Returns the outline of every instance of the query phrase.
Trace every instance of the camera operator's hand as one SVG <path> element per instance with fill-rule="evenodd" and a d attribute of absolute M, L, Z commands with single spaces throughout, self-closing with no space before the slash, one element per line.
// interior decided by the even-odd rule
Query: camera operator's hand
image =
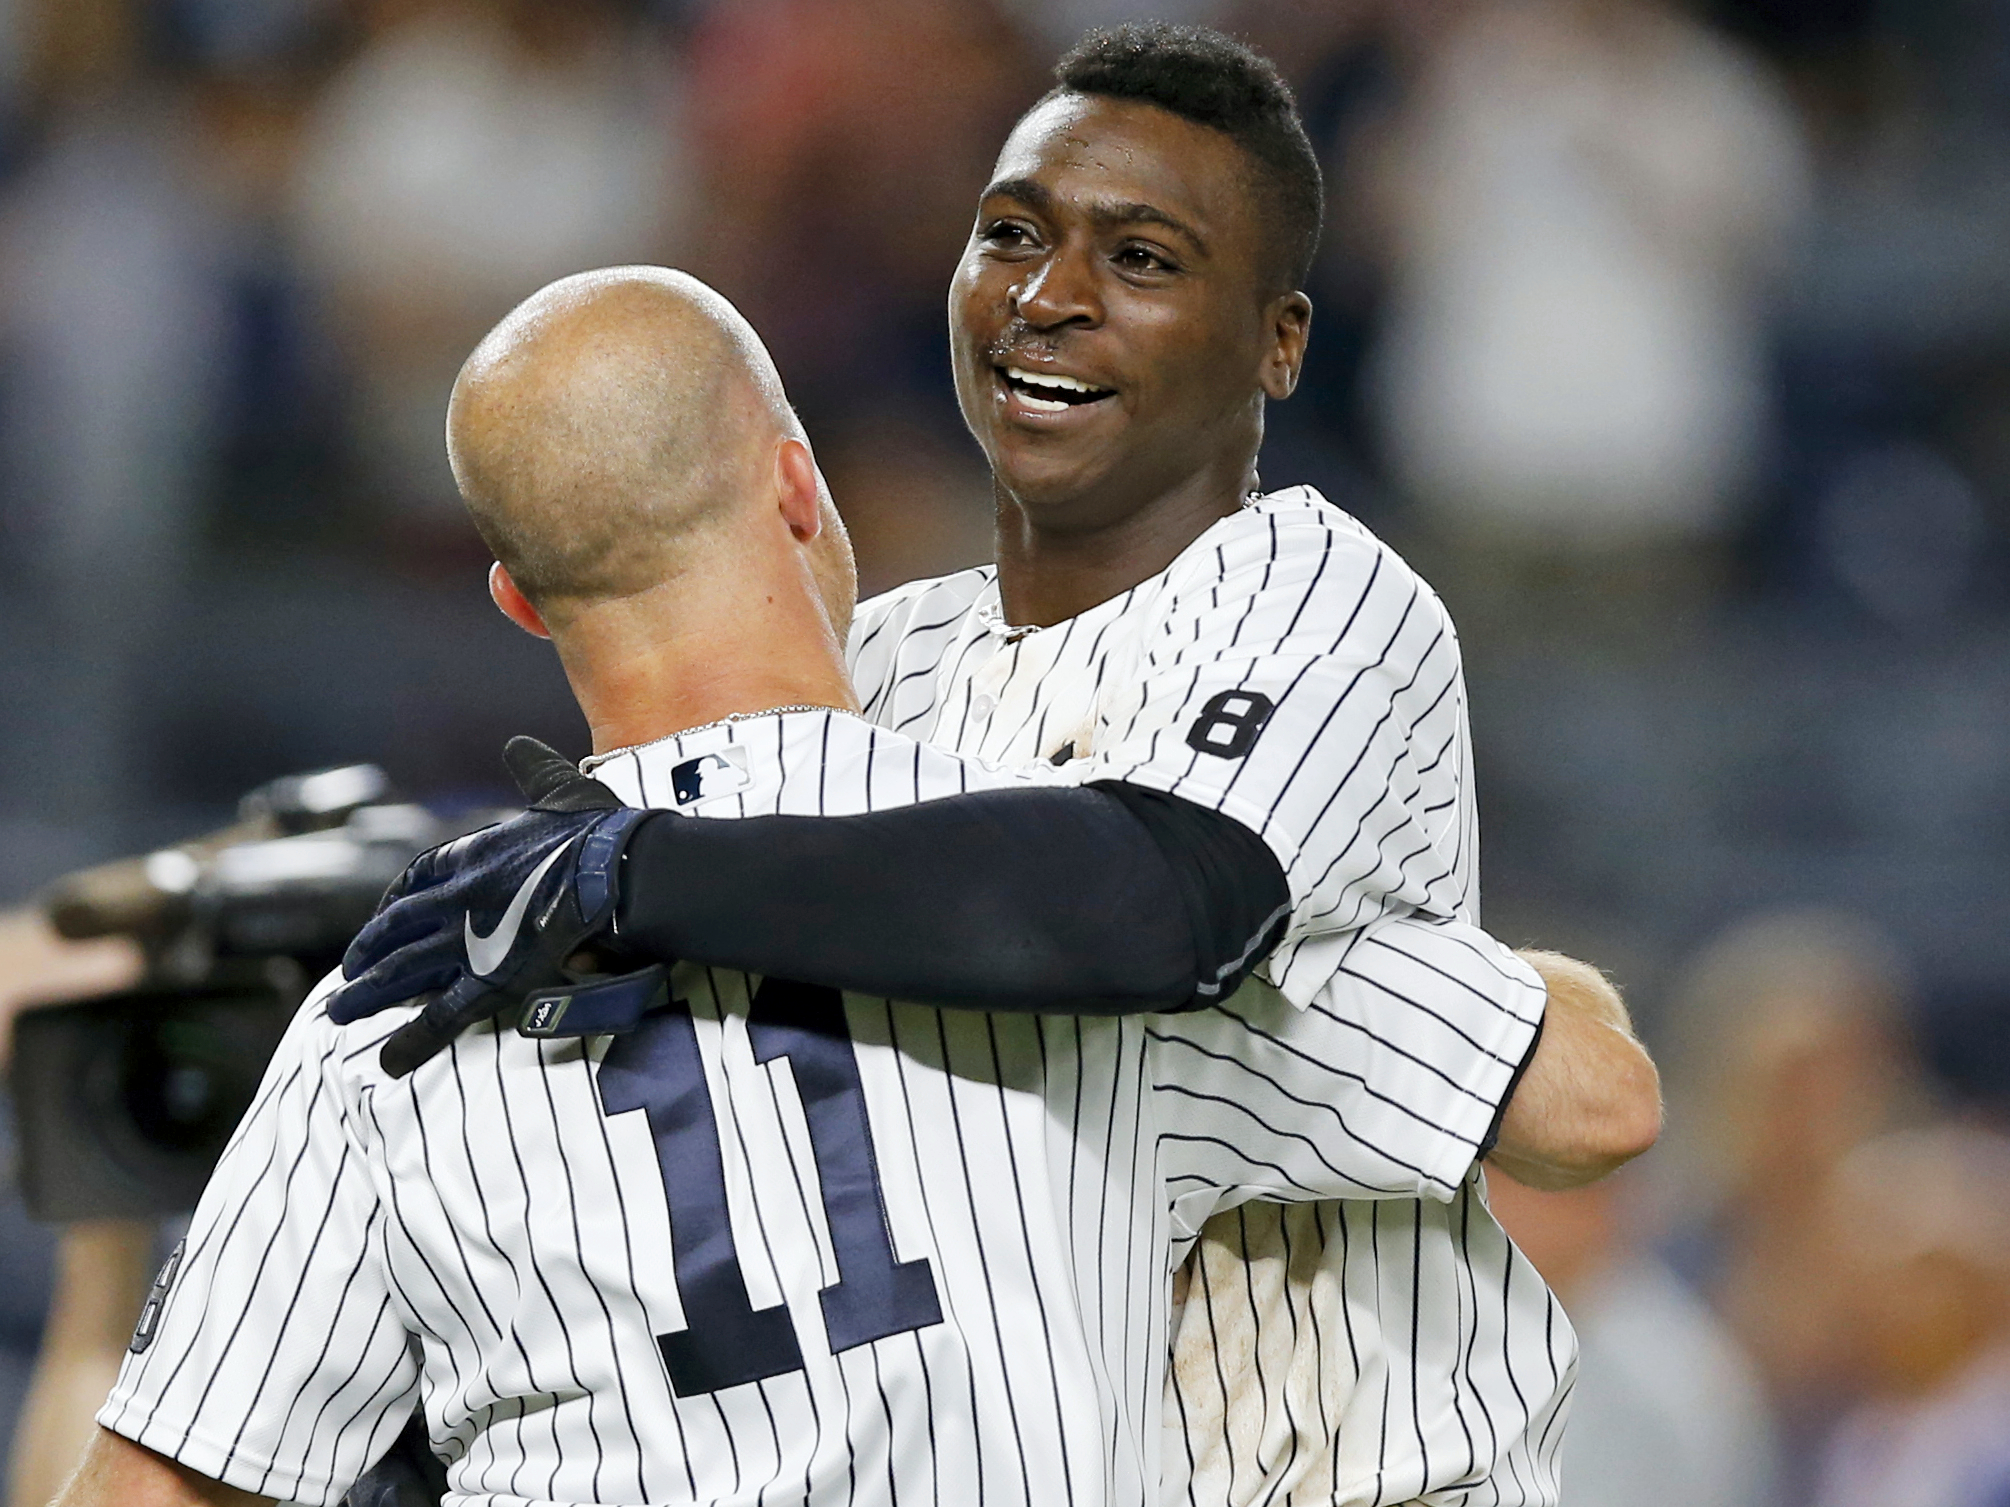
<path fill-rule="evenodd" d="M 530 806 L 525 813 L 421 854 L 387 893 L 383 905 L 350 946 L 342 964 L 347 983 L 328 1000 L 329 1018 L 343 1025 L 422 996 L 430 996 L 422 1013 L 387 1039 L 379 1059 L 390 1075 L 403 1076 L 440 1051 L 470 1025 L 498 1014 L 529 991 L 565 982 L 567 960 L 612 930 L 621 855 L 636 825 L 652 813 L 624 806 L 607 787 L 534 738 L 511 739 L 504 758 Z"/>

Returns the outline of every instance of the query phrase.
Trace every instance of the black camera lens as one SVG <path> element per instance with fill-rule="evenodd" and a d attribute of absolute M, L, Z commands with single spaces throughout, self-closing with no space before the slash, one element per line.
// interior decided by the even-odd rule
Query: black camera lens
<path fill-rule="evenodd" d="M 257 1069 L 214 1017 L 182 1014 L 137 1024 L 124 1062 L 119 1094 L 127 1114 L 144 1139 L 167 1151 L 218 1154 L 255 1089 Z"/>
<path fill-rule="evenodd" d="M 13 1080 L 17 1126 L 23 1149 L 23 1191 L 36 1218 L 59 1220 L 163 1214 L 192 1209 L 211 1168 L 249 1104 L 294 1008 L 291 996 L 247 982 L 235 989 L 140 991 L 85 1003 L 26 1011 L 16 1020 Z"/>

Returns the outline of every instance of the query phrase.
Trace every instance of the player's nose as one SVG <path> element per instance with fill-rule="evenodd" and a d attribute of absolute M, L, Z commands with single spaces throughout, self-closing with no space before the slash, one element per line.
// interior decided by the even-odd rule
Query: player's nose
<path fill-rule="evenodd" d="M 1063 243 L 1027 271 L 1008 291 L 1008 305 L 1012 314 L 1034 328 L 1051 329 L 1071 324 L 1093 327 L 1103 322 L 1104 309 L 1089 249 Z"/>

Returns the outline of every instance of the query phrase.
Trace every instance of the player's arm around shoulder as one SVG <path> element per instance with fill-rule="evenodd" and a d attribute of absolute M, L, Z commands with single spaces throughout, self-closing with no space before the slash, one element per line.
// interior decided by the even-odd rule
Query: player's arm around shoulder
<path fill-rule="evenodd" d="M 1364 932 L 1356 949 L 1376 954 L 1359 966 L 1336 969 L 1311 999 L 1300 1005 L 1258 975 L 1219 1008 L 1161 1018 L 1150 1027 L 1155 1085 L 1166 1107 L 1169 1146 L 1195 1164 L 1175 1166 L 1175 1179 L 1206 1189 L 1282 1202 L 1330 1199 L 1455 1200 L 1497 1129 L 1499 1113 L 1536 1038 L 1547 997 L 1543 981 L 1528 963 L 1469 923 L 1395 916 Z"/>
<path fill-rule="evenodd" d="M 276 1499 L 255 1495 L 209 1478 L 100 1426 L 77 1469 L 51 1507 L 269 1507 Z"/>
<path fill-rule="evenodd" d="M 1562 1190 L 1596 1181 L 1652 1147 L 1662 1128 L 1662 1108 L 1657 1068 L 1634 1033 L 1620 993 L 1596 968 L 1558 953 L 1523 949 L 1519 954 L 1541 977 L 1548 995 L 1541 1034 L 1506 1104 L 1488 1161 L 1518 1182 L 1537 1189 Z"/>

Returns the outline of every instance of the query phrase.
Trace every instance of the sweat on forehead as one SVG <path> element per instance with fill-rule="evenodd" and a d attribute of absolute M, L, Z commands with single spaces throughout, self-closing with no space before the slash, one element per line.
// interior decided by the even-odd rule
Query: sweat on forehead
<path fill-rule="evenodd" d="M 1166 195 L 1192 200 L 1229 186 L 1237 190 L 1235 200 L 1222 199 L 1222 210 L 1242 210 L 1243 180 L 1247 178 L 1241 151 L 1230 137 L 1147 104 L 1059 92 L 1038 103 L 1014 126 L 998 155 L 993 182 L 1017 179 L 1039 165 L 1082 169 L 1101 176 L 1151 184 Z"/>
<path fill-rule="evenodd" d="M 1060 207 L 1049 199 L 1057 191 L 1070 209 L 1096 220 L 1150 223 L 1183 235 L 1190 248 L 1247 260 L 1264 296 L 1296 283 L 1276 248 L 1271 201 L 1261 168 L 1233 136 L 1150 103 L 1059 91 L 1034 106 L 1015 126 L 999 154 L 987 192 L 1015 198 L 1040 214 Z"/>
<path fill-rule="evenodd" d="M 795 429 L 771 361 L 753 331 L 727 301 L 693 277 L 667 269 L 632 266 L 581 274 L 548 286 L 511 312 L 479 345 L 459 375 L 449 409 L 446 440 L 457 481 L 481 534 L 532 600 L 591 600 L 641 589 L 662 577 L 666 549 L 728 507 L 746 466 L 778 435 Z"/>

